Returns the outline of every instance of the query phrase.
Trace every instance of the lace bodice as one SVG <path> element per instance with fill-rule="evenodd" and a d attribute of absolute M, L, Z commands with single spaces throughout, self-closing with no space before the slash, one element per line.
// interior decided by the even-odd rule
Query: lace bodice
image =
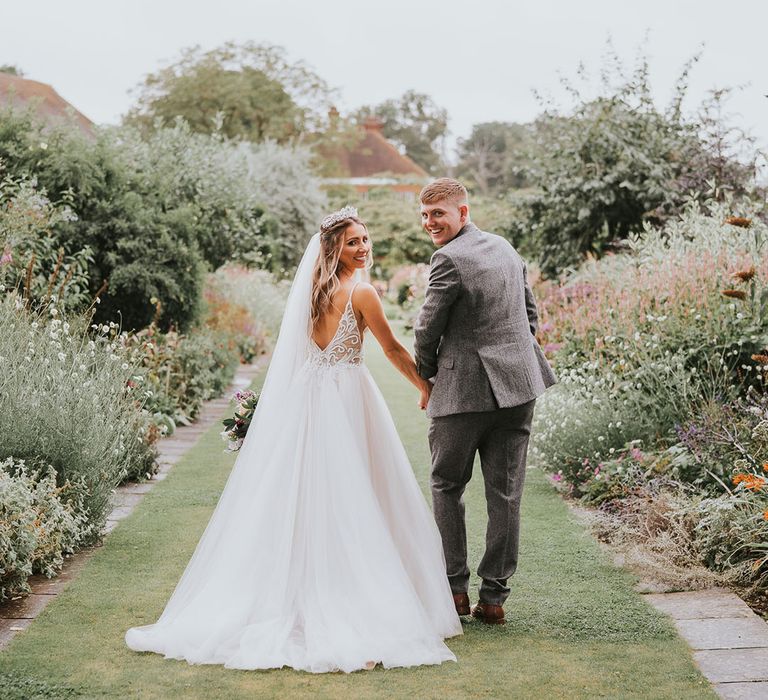
<path fill-rule="evenodd" d="M 313 339 L 310 343 L 310 355 L 309 359 L 311 366 L 319 368 L 358 366 L 362 364 L 362 337 L 352 305 L 352 295 L 355 287 L 353 287 L 334 336 L 325 349 L 320 349 Z"/>

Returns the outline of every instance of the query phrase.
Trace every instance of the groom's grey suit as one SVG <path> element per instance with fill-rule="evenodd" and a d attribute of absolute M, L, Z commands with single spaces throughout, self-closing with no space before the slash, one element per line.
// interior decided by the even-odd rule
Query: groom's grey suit
<path fill-rule="evenodd" d="M 424 378 L 436 378 L 426 414 L 431 418 L 429 436 L 432 459 L 431 484 L 435 517 L 443 539 L 448 578 L 454 593 L 466 592 L 469 580 L 463 494 L 472 472 L 475 455 L 480 454 L 488 512 L 485 553 L 477 571 L 481 578 L 480 601 L 501 606 L 509 594 L 507 580 L 516 570 L 518 555 L 519 511 L 525 472 L 527 450 L 535 399 L 557 380 L 535 338 L 538 322 L 536 305 L 528 282 L 525 263 L 509 242 L 467 223 L 457 236 L 433 254 L 425 300 L 415 324 L 415 353 L 418 372 Z"/>

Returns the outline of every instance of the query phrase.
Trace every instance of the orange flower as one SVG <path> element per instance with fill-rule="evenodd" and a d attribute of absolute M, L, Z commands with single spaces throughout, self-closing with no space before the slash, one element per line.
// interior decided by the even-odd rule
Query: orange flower
<path fill-rule="evenodd" d="M 753 491 L 760 491 L 767 481 L 764 477 L 748 473 L 739 473 L 734 476 L 732 480 L 734 485 L 743 484 L 745 489 Z"/>
<path fill-rule="evenodd" d="M 768 462 L 764 462 L 762 466 L 763 470 L 767 472 L 768 472 Z"/>
<path fill-rule="evenodd" d="M 733 277 L 734 277 L 744 282 L 748 282 L 754 278 L 756 271 L 755 267 L 751 266 L 750 268 L 733 273 Z"/>
<path fill-rule="evenodd" d="M 752 222 L 749 218 L 734 216 L 726 218 L 725 223 L 735 226 L 745 228 L 749 228 Z"/>
<path fill-rule="evenodd" d="M 734 298 L 741 300 L 746 299 L 746 294 L 743 290 L 730 289 L 726 289 L 721 292 L 723 296 Z"/>
<path fill-rule="evenodd" d="M 767 510 L 763 512 L 763 519 L 768 521 L 768 510 Z"/>
<path fill-rule="evenodd" d="M 768 364 L 768 355 L 764 354 L 751 354 L 751 359 L 756 362 L 763 365 Z"/>

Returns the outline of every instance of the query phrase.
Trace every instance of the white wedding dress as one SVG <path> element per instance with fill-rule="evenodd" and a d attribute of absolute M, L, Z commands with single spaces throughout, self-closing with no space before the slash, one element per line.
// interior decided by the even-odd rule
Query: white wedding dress
<path fill-rule="evenodd" d="M 447 580 L 439 533 L 418 485 L 383 398 L 362 360 L 362 339 L 349 297 L 333 341 L 322 351 L 310 338 L 308 327 L 310 273 L 319 245 L 315 235 L 307 250 L 293 285 L 281 331 L 257 411 L 221 498 L 186 570 L 157 623 L 128 630 L 125 641 L 132 650 L 155 652 L 191 663 L 219 664 L 238 669 L 266 669 L 286 666 L 311 672 L 356 671 L 378 661 L 386 668 L 439 663 L 456 658 L 442 640 L 462 633 Z"/>

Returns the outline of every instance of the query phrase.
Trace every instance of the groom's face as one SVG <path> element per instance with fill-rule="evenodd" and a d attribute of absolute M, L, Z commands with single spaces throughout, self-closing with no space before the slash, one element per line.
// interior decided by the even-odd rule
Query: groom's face
<path fill-rule="evenodd" d="M 442 200 L 431 204 L 421 203 L 421 209 L 422 225 L 436 246 L 443 246 L 457 236 L 459 232 L 468 221 L 468 205 L 460 204 L 447 200 Z"/>

